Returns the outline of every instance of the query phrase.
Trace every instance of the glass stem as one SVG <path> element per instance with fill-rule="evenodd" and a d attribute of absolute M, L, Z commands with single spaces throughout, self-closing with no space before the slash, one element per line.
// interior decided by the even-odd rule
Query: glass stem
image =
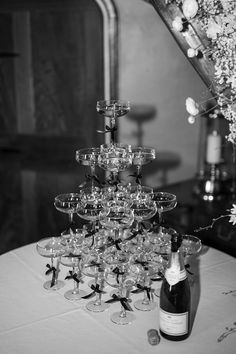
<path fill-rule="evenodd" d="M 147 290 L 144 290 L 144 297 L 142 302 L 143 303 L 141 304 L 148 305 L 150 301 L 149 300 Z M 145 287 L 148 287 L 149 285 L 149 278 L 146 274 L 145 279 Z"/>
<path fill-rule="evenodd" d="M 126 311 L 123 306 L 124 305 L 121 305 L 121 309 L 120 312 L 119 317 L 124 318 L 126 317 Z"/>
<path fill-rule="evenodd" d="M 93 165 L 90 166 L 91 172 L 91 183 L 92 191 L 94 188 L 94 182 L 95 170 L 95 166 Z"/>
<path fill-rule="evenodd" d="M 78 294 L 79 292 L 79 282 L 76 282 L 74 279 L 74 285 L 73 294 Z M 79 270 L 77 267 L 73 267 L 72 270 L 73 274 L 78 274 Z"/>
<path fill-rule="evenodd" d="M 56 267 L 55 280 L 55 284 L 56 284 L 58 280 L 58 276 L 60 271 L 60 267 L 59 269 L 60 265 L 60 259 L 58 256 L 56 262 Z"/>
<path fill-rule="evenodd" d="M 94 304 L 98 306 L 102 305 L 101 304 L 101 296 L 102 294 L 101 293 L 97 293 L 96 296 L 96 298 Z"/>
<path fill-rule="evenodd" d="M 114 116 L 111 120 L 111 129 L 112 127 L 111 136 L 111 143 L 114 144 L 115 142 L 115 132 L 113 128 L 114 128 L 116 123 L 116 119 L 115 108 L 114 109 Z"/>
<path fill-rule="evenodd" d="M 141 189 L 141 177 L 138 177 L 139 176 L 141 176 L 141 165 L 137 165 L 137 177 L 138 178 L 139 182 L 138 184 L 137 182 L 138 188 L 140 191 Z"/>
<path fill-rule="evenodd" d="M 126 311 L 122 304 L 121 303 L 121 308 L 120 312 L 119 317 L 124 318 L 126 317 Z M 123 295 L 123 275 L 122 277 L 121 284 L 119 288 L 119 292 L 121 293 L 118 295 L 122 297 Z"/>
<path fill-rule="evenodd" d="M 73 222 L 74 224 L 73 217 L 73 213 L 69 213 L 69 228 L 70 234 L 72 232 L 73 234 Z"/>

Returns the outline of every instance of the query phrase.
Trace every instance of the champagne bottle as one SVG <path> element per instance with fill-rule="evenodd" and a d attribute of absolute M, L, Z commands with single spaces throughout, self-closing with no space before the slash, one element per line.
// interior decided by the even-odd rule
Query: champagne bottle
<path fill-rule="evenodd" d="M 182 238 L 178 233 L 172 235 L 171 244 L 171 252 L 168 265 L 165 273 L 165 277 L 162 284 L 160 295 L 160 332 L 163 337 L 169 340 L 178 341 L 186 339 L 190 333 L 190 299 L 191 301 L 189 281 L 188 281 L 183 259 L 180 249 Z"/>

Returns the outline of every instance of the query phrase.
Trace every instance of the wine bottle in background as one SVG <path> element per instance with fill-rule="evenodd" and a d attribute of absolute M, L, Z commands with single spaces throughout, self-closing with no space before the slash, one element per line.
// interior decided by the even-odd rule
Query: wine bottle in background
<path fill-rule="evenodd" d="M 182 255 L 180 249 L 182 238 L 178 233 L 172 235 L 171 244 L 171 251 L 167 268 L 165 273 L 165 277 L 162 284 L 160 295 L 160 332 L 163 337 L 170 340 L 178 341 L 186 339 L 190 333 L 190 302 L 191 298 L 190 293 L 190 288 L 186 272 Z"/>

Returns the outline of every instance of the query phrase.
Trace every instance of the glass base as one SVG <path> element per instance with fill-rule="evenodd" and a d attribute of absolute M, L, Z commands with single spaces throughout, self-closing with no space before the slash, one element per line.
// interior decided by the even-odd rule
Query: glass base
<path fill-rule="evenodd" d="M 82 297 L 87 295 L 87 292 L 83 291 L 85 290 L 81 290 L 75 291 L 74 289 L 70 289 L 72 290 L 67 291 L 64 295 L 65 298 L 71 301 L 76 301 L 81 299 Z"/>
<path fill-rule="evenodd" d="M 105 301 L 101 301 L 100 305 L 99 303 L 98 305 L 95 301 L 91 301 L 86 304 L 86 308 L 90 311 L 95 312 L 102 312 L 106 310 L 110 306 L 109 304 L 104 302 Z"/>
<path fill-rule="evenodd" d="M 126 325 L 132 323 L 135 319 L 136 318 L 135 315 L 129 312 L 126 312 L 126 316 L 122 317 L 120 312 L 116 312 L 112 314 L 110 318 L 113 323 L 120 325 Z"/>
<path fill-rule="evenodd" d="M 56 281 L 55 285 L 51 287 L 51 279 L 50 281 L 46 281 L 43 285 L 43 286 L 46 290 L 50 290 L 53 291 L 61 289 L 63 286 L 64 288 L 65 283 L 63 281 L 59 280 Z"/>
<path fill-rule="evenodd" d="M 143 300 L 139 300 L 135 302 L 134 305 L 135 308 L 141 311 L 150 311 L 156 308 L 156 303 L 154 302 L 150 302 L 147 304 L 143 303 Z"/>

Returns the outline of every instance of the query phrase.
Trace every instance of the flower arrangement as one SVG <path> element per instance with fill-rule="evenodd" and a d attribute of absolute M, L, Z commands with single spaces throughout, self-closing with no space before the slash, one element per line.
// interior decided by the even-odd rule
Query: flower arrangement
<path fill-rule="evenodd" d="M 181 16 L 176 15 L 172 22 L 172 26 L 173 30 L 183 34 L 189 47 L 186 54 L 190 58 L 199 58 L 203 57 L 212 62 L 213 70 L 213 75 L 210 79 L 211 85 L 208 89 L 213 95 L 213 97 L 202 102 L 196 102 L 193 98 L 189 97 L 185 101 L 186 110 L 189 114 L 188 121 L 192 125 L 197 117 L 208 114 L 209 118 L 215 118 L 222 116 L 229 122 L 229 132 L 225 139 L 233 145 L 233 160 L 236 161 L 236 0 L 165 0 L 166 6 L 172 3 L 177 5 L 180 10 Z M 225 214 L 213 219 L 210 225 L 195 230 L 196 232 L 213 228 L 216 222 L 222 218 L 229 217 L 229 221 L 234 227 L 236 224 L 236 204 L 232 204 L 232 208 L 227 210 Z M 203 45 L 199 46 L 198 41 L 189 44 L 187 40 L 187 34 L 190 26 L 197 25 L 201 29 L 201 33 L 205 36 Z M 215 104 L 207 108 L 206 104 L 211 99 Z"/>
<path fill-rule="evenodd" d="M 214 82 L 214 87 L 216 104 L 210 110 L 214 111 L 211 117 L 214 118 L 221 114 L 229 123 L 229 133 L 226 140 L 236 145 L 236 0 L 165 0 L 166 4 L 175 3 L 181 9 L 183 16 L 176 16 L 172 22 L 172 26 L 175 31 L 184 32 L 186 28 L 186 23 L 191 24 L 192 19 L 199 24 L 201 29 L 206 36 L 209 44 L 201 54 L 209 59 L 214 64 L 214 76 L 212 79 Z M 197 116 L 208 113 L 202 107 L 202 103 L 196 103 L 192 98 L 188 97 L 186 101 L 186 107 L 187 111 L 190 115 L 188 119 L 189 123 L 194 123 Z M 198 47 L 189 47 L 186 55 L 190 58 L 198 57 L 200 52 Z M 212 91 L 211 86 L 208 90 Z"/>

